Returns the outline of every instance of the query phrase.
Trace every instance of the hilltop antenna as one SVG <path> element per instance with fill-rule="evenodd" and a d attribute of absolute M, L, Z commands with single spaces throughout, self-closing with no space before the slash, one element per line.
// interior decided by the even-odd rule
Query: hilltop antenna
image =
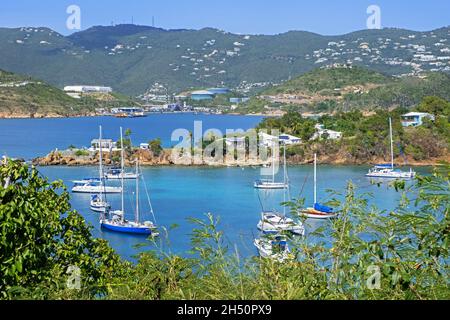
<path fill-rule="evenodd" d="M 132 15 L 131 19 L 131 23 L 133 26 L 134 22 L 134 17 Z"/>
<path fill-rule="evenodd" d="M 152 16 L 152 26 L 154 29 L 155 25 L 155 18 L 156 17 Z"/>

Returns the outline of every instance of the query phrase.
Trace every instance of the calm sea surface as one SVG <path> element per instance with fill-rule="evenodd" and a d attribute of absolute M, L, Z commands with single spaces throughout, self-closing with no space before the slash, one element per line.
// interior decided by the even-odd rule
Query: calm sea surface
<path fill-rule="evenodd" d="M 204 218 L 206 213 L 211 213 L 221 219 L 220 227 L 224 232 L 226 240 L 231 247 L 235 246 L 243 256 L 256 255 L 252 242 L 258 234 L 256 227 L 262 207 L 266 210 L 283 210 L 279 204 L 283 199 L 283 191 L 258 191 L 253 188 L 253 182 L 261 177 L 259 168 L 205 168 L 157 167 L 142 169 L 158 226 L 169 229 L 168 241 L 158 242 L 158 246 L 167 252 L 187 255 L 190 248 L 190 235 L 194 227 L 187 219 L 192 218 Z M 96 136 L 99 124 L 103 125 L 106 137 L 116 138 L 119 125 L 132 130 L 134 144 L 158 137 L 162 138 L 166 146 L 171 145 L 170 136 L 173 130 L 179 128 L 193 129 L 193 120 L 202 120 L 204 129 L 246 129 L 254 127 L 262 118 L 255 117 L 215 116 L 184 114 L 173 115 L 155 115 L 139 119 L 93 118 L 26 120 L 0 120 L 0 154 L 29 159 L 55 148 L 65 148 L 71 144 L 78 146 L 87 146 L 92 138 Z M 331 198 L 326 190 L 331 189 L 343 191 L 349 180 L 356 184 L 359 193 L 371 193 L 370 203 L 384 210 L 395 210 L 401 195 L 387 185 L 375 186 L 364 176 L 369 167 L 353 166 L 320 166 L 318 174 L 319 200 L 325 202 Z M 107 239 L 122 257 L 132 260 L 135 255 L 156 246 L 144 238 L 107 232 L 100 230 L 98 221 L 99 215 L 90 211 L 89 206 L 90 195 L 72 194 L 71 201 L 73 208 L 79 211 L 92 226 L 95 236 Z M 312 166 L 296 166 L 289 168 L 289 175 L 292 185 L 291 193 L 294 198 L 300 196 L 306 198 L 307 205 L 311 205 L 313 193 Z M 73 180 L 98 175 L 97 167 L 41 167 L 40 171 L 52 180 L 61 179 L 71 188 Z M 135 206 L 134 181 L 127 181 L 125 205 L 127 218 L 133 219 Z M 145 189 L 141 184 L 140 192 L 143 220 L 153 220 L 147 200 Z M 112 204 L 114 209 L 119 209 L 121 195 L 108 195 L 108 199 Z M 308 221 L 307 231 L 314 229 L 321 223 Z M 418 168 L 419 173 L 428 173 L 428 168 Z M 120 182 L 108 182 L 114 186 Z M 161 239 L 167 239 L 162 231 Z"/>
<path fill-rule="evenodd" d="M 203 132 L 210 129 L 217 129 L 225 134 L 227 129 L 240 129 L 247 130 L 256 126 L 264 118 L 256 116 L 238 116 L 195 114 L 153 114 L 143 118 L 86 117 L 82 118 L 47 119 L 0 119 L 0 156 L 5 154 L 11 157 L 19 157 L 28 160 L 39 156 L 43 156 L 56 148 L 60 149 L 66 149 L 71 145 L 78 147 L 89 147 L 91 140 L 98 137 L 98 126 L 103 125 L 103 137 L 118 140 L 119 136 L 119 127 L 132 130 L 132 140 L 135 145 L 157 138 L 161 139 L 165 147 L 169 147 L 178 143 L 171 141 L 172 132 L 177 129 L 184 129 L 194 132 L 194 121 L 202 121 Z"/>
<path fill-rule="evenodd" d="M 157 167 L 159 168 L 143 168 L 143 172 L 153 207 L 157 224 L 168 229 L 177 224 L 169 233 L 170 244 L 164 243 L 162 246 L 164 250 L 185 255 L 190 248 L 190 237 L 193 227 L 187 218 L 204 218 L 206 213 L 212 213 L 221 219 L 220 227 L 224 232 L 226 239 L 231 247 L 235 245 L 243 256 L 255 255 L 255 249 L 252 244 L 253 240 L 258 234 L 256 227 L 261 211 L 261 203 L 265 210 L 277 209 L 283 210 L 279 203 L 283 201 L 283 191 L 258 191 L 253 188 L 253 181 L 259 178 L 260 169 L 246 168 L 222 168 L 216 169 L 198 168 Z M 372 184 L 364 176 L 368 168 L 348 166 L 343 167 L 319 166 L 318 180 L 319 184 L 319 200 L 324 201 L 331 199 L 326 189 L 343 190 L 349 180 L 359 187 L 359 193 L 370 193 L 374 196 L 369 198 L 371 203 L 384 210 L 395 210 L 401 195 L 384 183 L 380 188 Z M 120 255 L 129 259 L 140 252 L 154 246 L 147 242 L 150 246 L 137 248 L 136 246 L 146 242 L 140 237 L 121 235 L 100 230 L 97 215 L 89 210 L 89 195 L 72 194 L 72 201 L 73 208 L 79 211 L 94 228 L 95 235 L 107 239 Z M 311 206 L 313 194 L 312 166 L 289 167 L 289 175 L 292 182 L 292 196 L 298 197 L 302 189 L 301 197 L 306 198 L 307 204 Z M 40 169 L 43 174 L 53 179 L 62 179 L 70 186 L 71 180 L 96 175 L 97 167 L 70 168 L 62 167 L 46 167 Z M 134 219 L 134 182 L 127 182 L 128 192 L 125 203 L 128 218 Z M 141 185 L 141 204 L 144 220 L 153 220 L 151 215 L 143 186 Z M 120 195 L 109 195 L 108 199 L 116 209 L 120 207 Z M 315 228 L 323 222 L 308 221 L 307 231 Z M 423 168 L 418 171 L 427 174 L 427 169 Z"/>

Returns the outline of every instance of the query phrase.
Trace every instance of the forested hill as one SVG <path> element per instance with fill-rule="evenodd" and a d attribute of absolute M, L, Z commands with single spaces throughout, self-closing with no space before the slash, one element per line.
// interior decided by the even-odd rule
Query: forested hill
<path fill-rule="evenodd" d="M 116 94 L 110 95 L 106 102 L 103 98 L 89 96 L 76 99 L 69 96 L 63 91 L 43 81 L 9 72 L 0 70 L 0 118 L 19 117 L 64 117 L 69 116 L 92 115 L 96 108 L 107 106 L 114 106 L 115 104 L 132 103 L 128 98 Z"/>
<path fill-rule="evenodd" d="M 36 77 L 60 88 L 73 84 L 90 84 L 111 86 L 116 91 L 131 95 L 143 94 L 157 83 L 167 85 L 170 92 L 177 93 L 190 88 L 224 85 L 246 91 L 294 78 L 311 70 L 329 65 L 350 63 L 391 75 L 418 74 L 424 71 L 450 72 L 450 27 L 443 28 L 427 32 L 417 32 L 399 29 L 365 30 L 339 36 L 324 36 L 308 32 L 294 31 L 276 35 L 241 35 L 210 28 L 198 30 L 171 30 L 135 25 L 118 25 L 105 27 L 94 27 L 66 37 L 48 28 L 0 28 L 0 68 Z"/>
<path fill-rule="evenodd" d="M 248 112 L 261 112 L 270 107 L 274 109 L 294 109 L 317 112 L 329 112 L 359 110 L 368 111 L 376 109 L 386 109 L 399 107 L 412 108 L 421 102 L 426 96 L 436 96 L 448 101 L 450 97 L 450 77 L 447 73 L 433 72 L 424 73 L 420 76 L 395 77 L 359 67 L 350 67 L 343 66 L 330 68 L 317 69 L 277 86 L 270 87 L 251 100 L 248 104 L 241 106 L 241 111 Z"/>

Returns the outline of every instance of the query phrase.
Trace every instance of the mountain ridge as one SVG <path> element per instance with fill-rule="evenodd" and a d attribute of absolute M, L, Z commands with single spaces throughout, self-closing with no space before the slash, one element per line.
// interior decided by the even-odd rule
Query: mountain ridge
<path fill-rule="evenodd" d="M 97 26 L 65 36 L 47 28 L 0 28 L 0 68 L 20 73 L 28 74 L 44 80 L 60 88 L 75 83 L 87 83 L 110 86 L 120 92 L 130 95 L 139 95 L 151 90 L 156 83 L 166 85 L 171 93 L 177 93 L 192 88 L 218 86 L 226 86 L 246 92 L 252 89 L 282 82 L 319 67 L 337 63 L 350 63 L 394 75 L 402 75 L 427 71 L 437 71 L 450 72 L 450 60 L 438 60 L 450 58 L 449 49 L 450 27 L 444 27 L 430 31 L 415 31 L 393 28 L 377 30 L 362 30 L 342 35 L 327 36 L 305 31 L 290 31 L 276 35 L 261 35 L 235 34 L 213 28 L 191 29 L 166 29 L 124 24 L 115 26 Z"/>

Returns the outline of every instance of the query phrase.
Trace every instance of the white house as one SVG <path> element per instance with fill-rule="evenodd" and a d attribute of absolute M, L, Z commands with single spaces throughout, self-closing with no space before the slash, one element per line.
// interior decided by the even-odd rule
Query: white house
<path fill-rule="evenodd" d="M 324 135 L 328 138 L 326 139 L 334 140 L 338 140 L 342 138 L 342 132 L 335 131 L 333 130 L 329 130 L 324 128 L 324 125 L 320 124 L 318 124 L 315 126 L 316 132 L 311 139 L 312 140 L 316 140 L 322 138 Z"/>
<path fill-rule="evenodd" d="M 274 143 L 278 142 L 279 140 L 279 138 L 275 136 L 270 135 L 266 133 L 260 132 L 259 135 L 259 142 L 260 146 L 268 147 L 272 147 Z"/>
<path fill-rule="evenodd" d="M 302 142 L 301 138 L 296 137 L 288 134 L 281 134 L 279 137 L 279 141 L 284 144 L 286 145 L 290 145 L 301 144 Z"/>
<path fill-rule="evenodd" d="M 147 143 L 141 143 L 140 145 L 140 149 L 143 150 L 148 150 L 150 149 L 150 145 Z"/>
<path fill-rule="evenodd" d="M 73 93 L 110 93 L 113 91 L 111 87 L 95 86 L 76 85 L 78 86 L 68 86 L 64 87 L 64 91 L 66 92 Z"/>
<path fill-rule="evenodd" d="M 435 116 L 431 114 L 427 113 L 415 112 L 411 112 L 401 116 L 402 120 L 402 126 L 405 127 L 415 127 L 420 126 L 423 124 L 423 120 L 426 118 L 430 119 L 431 121 L 435 121 Z"/>
<path fill-rule="evenodd" d="M 235 146 L 238 149 L 245 148 L 246 137 L 228 137 L 225 139 L 225 143 L 227 147 L 231 147 Z"/>
<path fill-rule="evenodd" d="M 91 146 L 88 150 L 92 152 L 99 151 L 101 144 L 102 150 L 103 151 L 110 151 L 108 152 L 116 151 L 120 151 L 120 148 L 117 147 L 117 143 L 110 139 L 101 139 L 103 140 L 97 139 L 93 139 L 91 142 Z"/>

